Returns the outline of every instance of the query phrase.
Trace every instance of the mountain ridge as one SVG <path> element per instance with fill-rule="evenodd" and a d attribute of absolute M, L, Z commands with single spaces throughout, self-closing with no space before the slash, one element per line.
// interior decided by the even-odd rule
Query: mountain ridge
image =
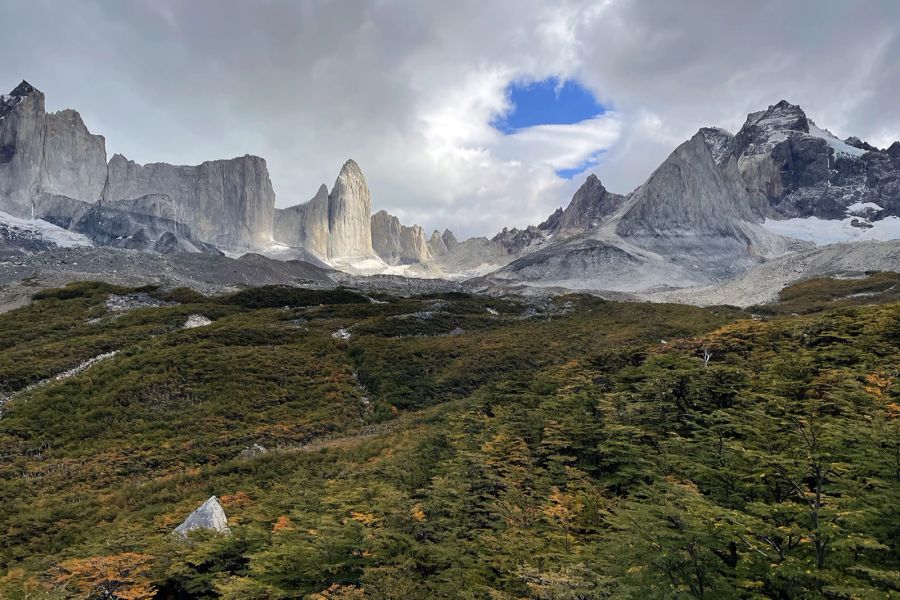
<path fill-rule="evenodd" d="M 812 232 L 821 218 L 860 230 L 886 225 L 875 239 L 884 239 L 900 219 L 900 141 L 882 150 L 854 137 L 841 140 L 815 124 L 800 107 L 784 100 L 749 115 L 736 135 L 718 127 L 704 127 L 670 154 L 640 187 L 625 195 L 610 193 L 595 174 L 589 174 L 565 207 L 560 207 L 539 224 L 460 241 L 447 229 L 427 237 L 419 225 L 406 225 L 383 209 L 373 212 L 372 196 L 361 167 L 351 158 L 343 164 L 330 191 L 324 183 L 308 202 L 279 209 L 264 158 L 250 155 L 206 161 L 198 165 L 139 164 L 116 152 L 107 163 L 104 137 L 90 133 L 76 110 L 45 113 L 44 95 L 25 80 L 0 99 L 0 209 L 20 218 L 37 217 L 87 235 L 96 245 L 130 247 L 151 251 L 258 252 L 282 259 L 299 259 L 360 273 L 457 278 L 489 276 L 497 281 L 543 286 L 568 285 L 589 289 L 628 290 L 705 285 L 733 278 L 760 263 L 810 245 L 782 236 L 801 226 Z"/>

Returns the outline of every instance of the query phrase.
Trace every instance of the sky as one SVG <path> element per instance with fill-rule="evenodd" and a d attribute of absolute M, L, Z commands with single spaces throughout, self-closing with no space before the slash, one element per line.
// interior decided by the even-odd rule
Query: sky
<path fill-rule="evenodd" d="M 45 93 L 48 110 L 77 108 L 92 132 L 105 135 L 108 155 L 119 152 L 138 162 L 193 163 L 254 153 L 267 160 L 279 207 L 307 201 L 324 181 L 330 189 L 344 160 L 355 158 L 367 177 L 375 210 L 386 209 L 406 223 L 454 231 L 461 238 L 539 222 L 568 201 L 587 175 L 594 172 L 609 190 L 625 194 L 641 184 L 675 147 L 705 125 L 737 131 L 748 113 L 785 99 L 800 105 L 816 123 L 843 138 L 852 134 L 883 148 L 900 137 L 900 2 L 893 0 L 754 0 L 561 0 L 550 2 L 531 0 L 335 0 L 245 1 L 231 0 L 0 0 L 0 91 L 26 79 Z"/>

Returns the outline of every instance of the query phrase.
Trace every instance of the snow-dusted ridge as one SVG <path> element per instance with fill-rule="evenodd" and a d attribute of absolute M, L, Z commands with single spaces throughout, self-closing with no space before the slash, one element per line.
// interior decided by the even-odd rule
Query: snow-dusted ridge
<path fill-rule="evenodd" d="M 811 120 L 809 120 L 809 135 L 825 140 L 828 145 L 835 151 L 835 154 L 841 154 L 847 156 L 859 157 L 865 154 L 866 150 L 852 146 L 841 140 L 826 130 L 821 129 Z"/>

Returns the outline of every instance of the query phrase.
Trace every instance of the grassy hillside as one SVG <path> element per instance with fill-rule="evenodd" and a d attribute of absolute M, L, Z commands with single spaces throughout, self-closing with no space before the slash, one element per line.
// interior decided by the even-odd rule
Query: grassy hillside
<path fill-rule="evenodd" d="M 349 290 L 254 289 L 209 299 L 189 291 L 127 290 L 87 283 L 41 293 L 31 305 L 0 316 L 0 457 L 0 598 L 489 598 L 493 599 L 694 598 L 900 598 L 900 518 L 900 308 L 890 274 L 859 280 L 812 280 L 784 291 L 781 305 L 744 310 L 605 302 L 589 296 L 569 296 L 539 304 L 462 295 L 372 298 Z M 173 528 L 212 494 L 221 498 L 232 534 L 194 533 L 187 542 L 171 536 Z M 162 305 L 112 313 L 108 296 L 136 294 Z M 117 353 L 66 379 L 43 382 L 98 355 Z M 181 328 L 192 313 L 214 321 L 207 327 Z"/>

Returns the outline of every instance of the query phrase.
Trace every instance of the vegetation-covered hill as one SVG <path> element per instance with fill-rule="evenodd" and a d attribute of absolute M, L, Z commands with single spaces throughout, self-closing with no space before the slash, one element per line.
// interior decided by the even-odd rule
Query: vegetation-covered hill
<path fill-rule="evenodd" d="M 782 304 L 751 310 L 605 302 L 589 296 L 567 296 L 543 304 L 460 295 L 371 298 L 352 291 L 261 288 L 209 299 L 188 291 L 128 290 L 87 283 L 40 293 L 32 304 L 0 316 L 0 537 L 0 598 L 234 598 L 468 598 L 513 599 L 676 598 L 900 598 L 900 297 L 900 276 L 883 274 L 860 280 L 813 280 L 785 290 Z M 220 497 L 232 534 L 194 533 L 185 541 L 170 534 L 175 526 L 212 494 Z M 68 378 L 51 378 L 100 355 L 99 361 Z M 213 320 L 207 327 L 181 328 L 194 313 Z"/>

